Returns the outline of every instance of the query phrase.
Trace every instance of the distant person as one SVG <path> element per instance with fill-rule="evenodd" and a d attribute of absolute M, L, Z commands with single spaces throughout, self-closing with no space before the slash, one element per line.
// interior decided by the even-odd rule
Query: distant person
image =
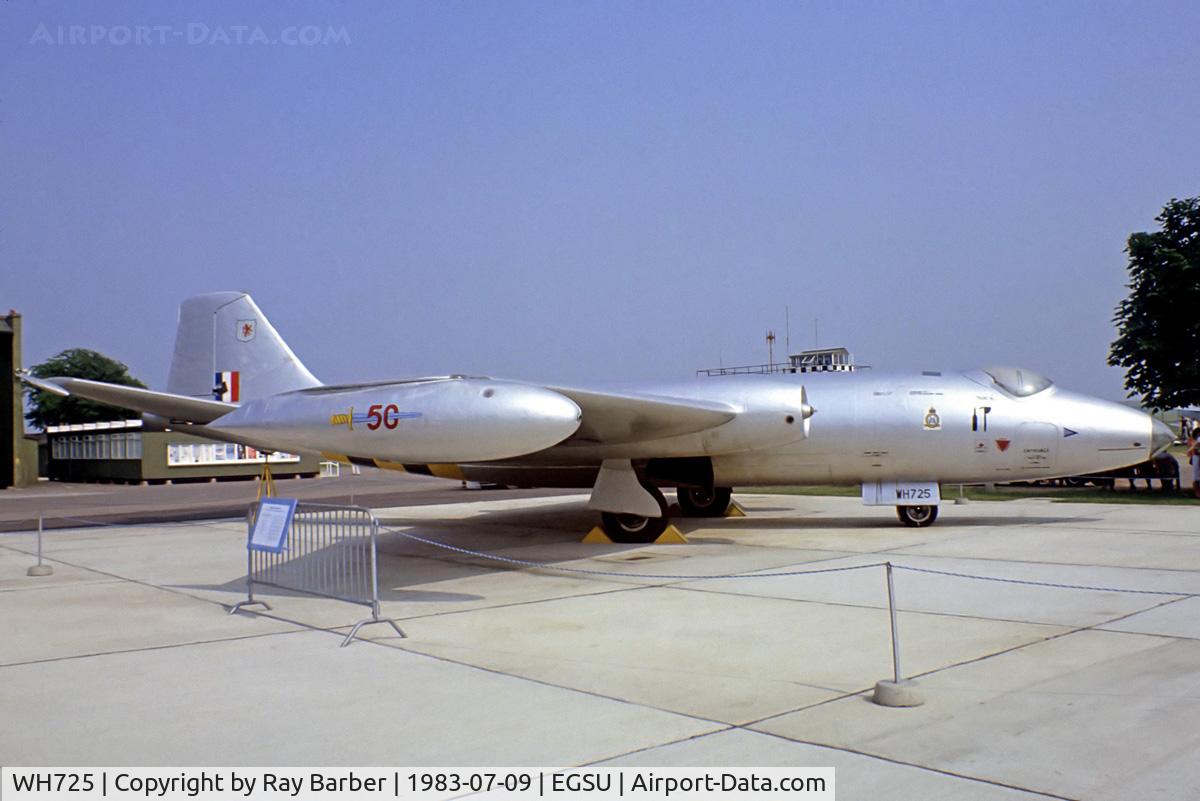
<path fill-rule="evenodd" d="M 1200 499 L 1200 426 L 1193 428 L 1187 442 L 1187 454 L 1192 470 L 1192 485 L 1193 493 L 1196 498 Z"/>

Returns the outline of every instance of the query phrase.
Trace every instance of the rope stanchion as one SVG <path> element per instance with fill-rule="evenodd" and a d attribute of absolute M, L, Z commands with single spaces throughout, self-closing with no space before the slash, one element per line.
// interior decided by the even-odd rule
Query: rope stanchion
<path fill-rule="evenodd" d="M 53 574 L 53 567 L 43 562 L 43 515 L 40 511 L 38 516 L 37 539 L 37 563 L 27 569 L 26 574 L 31 577 L 45 577 Z"/>
<path fill-rule="evenodd" d="M 903 679 L 900 664 L 900 654 L 899 635 L 893 573 L 894 565 L 888 561 L 885 565 L 891 635 L 893 674 L 893 680 L 882 680 L 876 683 L 872 700 L 878 705 L 890 707 L 916 707 L 925 702 L 916 681 Z"/>

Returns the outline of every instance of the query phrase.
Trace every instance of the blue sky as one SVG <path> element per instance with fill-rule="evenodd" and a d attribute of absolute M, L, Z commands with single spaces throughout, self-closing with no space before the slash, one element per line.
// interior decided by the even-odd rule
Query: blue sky
<path fill-rule="evenodd" d="M 1125 238 L 1149 227 L 1166 200 L 1200 194 L 1200 86 L 1193 63 L 1200 8 L 1196 3 L 522 3 L 56 4 L 11 0 L 0 5 L 0 137 L 6 154 L 0 191 L 0 303 L 25 313 L 27 364 L 72 346 L 91 346 L 123 361 L 153 387 L 165 383 L 179 299 L 205 290 L 248 289 L 314 373 L 327 382 L 457 372 L 572 383 L 682 377 L 698 368 L 765 361 L 768 328 L 783 336 L 788 306 L 793 350 L 812 346 L 818 317 L 822 345 L 847 345 L 861 361 L 886 369 L 962 368 L 1003 361 L 1038 369 L 1073 389 L 1121 398 L 1121 372 L 1105 366 L 1114 306 L 1125 294 Z M 246 43 L 312 34 L 332 31 L 332 41 L 306 45 Z M 120 43 L 141 25 L 149 41 Z"/>

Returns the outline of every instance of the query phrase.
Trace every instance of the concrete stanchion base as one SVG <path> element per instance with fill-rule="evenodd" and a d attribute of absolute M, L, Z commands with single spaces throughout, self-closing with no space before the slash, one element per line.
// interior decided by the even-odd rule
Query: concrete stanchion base
<path fill-rule="evenodd" d="M 48 576 L 53 574 L 53 568 L 51 565 L 43 563 L 44 564 L 33 565 L 27 569 L 27 576 L 36 577 Z"/>
<path fill-rule="evenodd" d="M 899 682 L 888 680 L 882 680 L 876 683 L 872 700 L 877 704 L 890 707 L 913 707 L 924 704 L 924 698 L 918 684 L 912 680 L 903 680 Z"/>
<path fill-rule="evenodd" d="M 958 497 L 954 499 L 954 503 L 959 505 L 966 504 L 970 501 L 964 497 Z"/>

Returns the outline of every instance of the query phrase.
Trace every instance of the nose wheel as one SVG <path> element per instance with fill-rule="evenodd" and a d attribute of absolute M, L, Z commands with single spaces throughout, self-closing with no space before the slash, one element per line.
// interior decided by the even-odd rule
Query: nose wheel
<path fill-rule="evenodd" d="M 930 525 L 938 518 L 938 505 L 924 505 L 922 506 L 897 506 L 897 513 L 899 520 L 909 527 L 926 527 Z"/>

